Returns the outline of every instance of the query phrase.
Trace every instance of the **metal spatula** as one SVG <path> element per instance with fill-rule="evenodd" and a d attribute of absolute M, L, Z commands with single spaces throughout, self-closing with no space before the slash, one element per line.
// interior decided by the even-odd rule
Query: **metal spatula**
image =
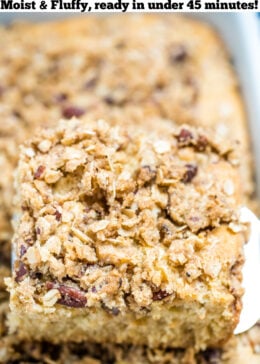
<path fill-rule="evenodd" d="M 241 222 L 249 222 L 251 226 L 251 230 L 249 239 L 248 243 L 244 246 L 245 256 L 245 264 L 243 268 L 243 287 L 245 288 L 245 292 L 243 298 L 243 307 L 240 318 L 240 321 L 234 332 L 235 334 L 239 334 L 246 331 L 252 327 L 260 318 L 260 221 L 248 208 L 244 207 L 241 210 Z"/>

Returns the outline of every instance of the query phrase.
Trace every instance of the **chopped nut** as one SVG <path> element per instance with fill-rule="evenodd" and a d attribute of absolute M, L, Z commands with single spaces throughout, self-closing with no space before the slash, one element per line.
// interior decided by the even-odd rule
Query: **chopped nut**
<path fill-rule="evenodd" d="M 21 245 L 20 250 L 20 257 L 22 257 L 27 251 L 28 247 L 24 245 Z"/>
<path fill-rule="evenodd" d="M 46 168 L 45 166 L 41 165 L 37 168 L 37 169 L 35 173 L 34 174 L 34 178 L 36 179 L 40 179 L 42 176 Z"/>
<path fill-rule="evenodd" d="M 63 117 L 67 119 L 69 119 L 73 117 L 79 117 L 85 114 L 85 110 L 82 108 L 75 106 L 67 106 L 63 108 L 62 113 Z"/>
<path fill-rule="evenodd" d="M 22 281 L 24 276 L 28 273 L 27 269 L 23 262 L 20 261 L 19 264 L 18 269 L 16 271 L 15 281 L 17 282 L 21 282 Z"/>
<path fill-rule="evenodd" d="M 182 179 L 182 182 L 186 183 L 190 183 L 196 175 L 198 170 L 198 167 L 194 165 L 190 164 L 187 164 L 185 165 L 186 169 L 186 173 L 185 171 L 184 175 Z"/>
<path fill-rule="evenodd" d="M 206 151 L 205 150 L 208 145 L 208 138 L 207 140 L 206 136 L 202 135 L 199 135 L 197 141 L 197 149 L 202 152 L 202 151 Z"/>
<path fill-rule="evenodd" d="M 193 138 L 193 134 L 188 129 L 184 129 L 184 127 L 177 136 L 178 137 L 176 137 L 180 145 L 184 145 L 184 146 L 189 144 Z"/>
<path fill-rule="evenodd" d="M 164 299 L 165 298 L 170 296 L 171 295 L 173 294 L 166 292 L 168 291 L 160 290 L 158 291 L 153 292 L 153 301 L 159 301 Z"/>
<path fill-rule="evenodd" d="M 47 282 L 46 284 L 46 288 L 50 290 L 55 289 L 57 289 L 61 296 L 61 298 L 56 302 L 58 303 L 69 307 L 80 308 L 85 307 L 86 303 L 87 303 L 87 299 L 84 292 L 80 290 L 73 287 L 67 286 L 63 284 L 60 284 L 51 282 Z"/>
<path fill-rule="evenodd" d="M 56 208 L 55 215 L 54 213 L 56 220 L 60 222 L 62 217 L 62 213 L 57 209 Z"/>

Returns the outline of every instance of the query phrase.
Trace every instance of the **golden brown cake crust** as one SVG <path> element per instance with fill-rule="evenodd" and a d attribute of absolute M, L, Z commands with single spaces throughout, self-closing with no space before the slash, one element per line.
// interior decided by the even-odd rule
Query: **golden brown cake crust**
<path fill-rule="evenodd" d="M 112 335 L 108 328 L 96 341 L 132 342 L 138 344 L 184 346 L 193 343 L 199 348 L 225 340 L 232 332 L 237 322 L 240 310 L 242 249 L 245 238 L 243 225 L 239 224 L 240 191 L 236 156 L 231 145 L 202 131 L 184 126 L 180 128 L 169 128 L 157 133 L 120 127 L 111 127 L 102 121 L 91 124 L 75 120 L 62 121 L 56 129 L 44 130 L 22 148 L 16 181 L 18 214 L 14 239 L 14 247 L 17 259 L 15 263 L 11 307 L 26 312 L 23 316 L 38 315 L 41 310 L 47 314 L 41 320 L 45 327 L 36 335 L 57 341 L 64 340 L 70 335 L 70 324 L 66 332 L 66 323 L 55 323 L 64 329 L 60 336 L 54 328 L 48 333 L 48 312 L 53 320 L 68 316 L 67 307 L 73 308 L 71 322 L 76 322 L 84 312 L 83 308 L 87 309 L 85 316 L 89 324 L 96 318 L 95 314 L 101 309 L 101 315 L 118 325 L 122 315 L 129 324 L 138 319 L 140 328 L 125 328 L 125 332 Z M 84 340 L 84 330 L 75 328 L 74 341 Z M 163 337 L 158 336 L 156 329 L 161 330 L 164 321 Z M 177 329 L 167 332 L 167 326 L 175 325 Z M 207 333 L 202 337 L 200 330 L 202 326 Z M 191 313 L 192 307 L 197 307 L 197 313 Z M 182 318 L 182 309 L 187 316 Z M 171 321 L 167 324 L 167 313 Z M 91 339 L 91 331 L 87 337 Z"/>

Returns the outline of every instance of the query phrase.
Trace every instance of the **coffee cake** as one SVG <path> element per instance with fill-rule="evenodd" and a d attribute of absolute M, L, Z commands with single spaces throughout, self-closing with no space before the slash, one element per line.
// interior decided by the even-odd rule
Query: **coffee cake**
<path fill-rule="evenodd" d="M 16 206 L 15 233 L 13 241 L 16 257 L 12 279 L 7 280 L 11 296 L 10 326 L 14 332 L 18 327 L 21 337 L 50 340 L 54 343 L 67 340 L 143 344 L 153 347 L 187 347 L 193 345 L 197 349 L 222 343 L 231 335 L 238 321 L 241 308 L 241 268 L 243 261 L 243 245 L 246 239 L 244 227 L 239 221 L 241 194 L 236 154 L 231 144 L 202 130 L 183 126 L 154 132 L 135 128 L 111 127 L 102 120 L 92 123 L 75 120 L 62 120 L 57 128 L 44 130 L 22 147 L 16 181 Z"/>

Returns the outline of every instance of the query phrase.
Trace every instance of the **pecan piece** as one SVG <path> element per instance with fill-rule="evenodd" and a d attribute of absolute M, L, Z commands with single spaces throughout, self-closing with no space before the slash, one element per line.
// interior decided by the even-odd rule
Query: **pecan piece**
<path fill-rule="evenodd" d="M 162 300 L 167 297 L 171 295 L 171 293 L 166 292 L 168 291 L 162 290 L 157 290 L 159 291 L 154 291 L 153 294 L 153 298 L 152 296 L 153 301 L 158 301 Z"/>
<path fill-rule="evenodd" d="M 41 165 L 37 168 L 37 169 L 35 173 L 34 174 L 34 178 L 36 179 L 40 179 L 44 172 L 46 168 L 45 166 Z"/>
<path fill-rule="evenodd" d="M 36 230 L 36 234 L 39 235 L 41 234 L 41 230 L 37 225 Z"/>
<path fill-rule="evenodd" d="M 208 144 L 208 139 L 203 135 L 199 135 L 197 141 L 197 147 L 198 151 L 205 151 L 206 148 Z"/>
<path fill-rule="evenodd" d="M 27 251 L 28 247 L 24 245 L 21 245 L 20 250 L 20 257 L 22 257 Z"/>
<path fill-rule="evenodd" d="M 186 183 L 190 183 L 196 175 L 198 170 L 198 167 L 196 165 L 190 164 L 185 164 L 186 170 L 182 179 L 182 182 Z"/>
<path fill-rule="evenodd" d="M 55 288 L 60 292 L 61 296 L 61 297 L 57 302 L 57 303 L 70 307 L 79 308 L 84 308 L 87 302 L 87 298 L 85 296 L 85 292 L 73 287 L 67 286 L 67 285 L 50 282 L 47 282 L 45 287 L 49 290 Z"/>
<path fill-rule="evenodd" d="M 188 129 L 182 128 L 184 129 L 181 129 L 179 134 L 176 137 L 179 144 L 183 146 L 189 145 L 191 141 L 193 138 L 193 134 Z"/>
<path fill-rule="evenodd" d="M 82 108 L 75 106 L 67 106 L 63 108 L 62 113 L 63 117 L 67 119 L 71 119 L 73 117 L 79 117 L 85 114 L 85 110 Z"/>
<path fill-rule="evenodd" d="M 61 221 L 62 213 L 60 211 L 56 210 L 54 214 L 56 219 L 58 222 Z"/>
<path fill-rule="evenodd" d="M 26 267 L 23 262 L 20 261 L 19 264 L 18 268 L 15 273 L 16 273 L 15 280 L 17 283 L 22 281 L 24 277 L 27 273 L 28 272 Z"/>

